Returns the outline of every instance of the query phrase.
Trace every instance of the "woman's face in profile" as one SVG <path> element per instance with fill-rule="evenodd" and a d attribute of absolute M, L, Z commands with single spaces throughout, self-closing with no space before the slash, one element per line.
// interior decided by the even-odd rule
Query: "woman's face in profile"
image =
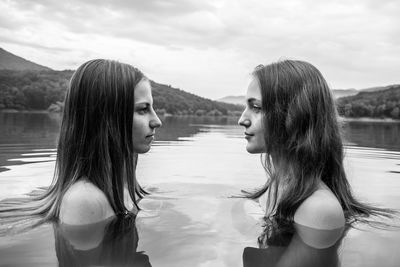
<path fill-rule="evenodd" d="M 145 153 L 149 151 L 151 147 L 151 144 L 154 139 L 155 129 L 161 126 L 161 122 L 155 112 L 153 108 L 153 100 L 151 92 L 151 88 L 150 84 L 148 80 L 142 80 L 136 85 L 134 95 L 134 105 L 133 128 L 133 148 L 136 153 Z"/>
<path fill-rule="evenodd" d="M 241 116 L 238 122 L 241 126 L 245 127 L 245 137 L 248 143 L 247 142 L 246 150 L 250 153 L 261 153 L 265 152 L 264 129 L 262 123 L 262 111 L 261 107 L 262 101 L 260 87 L 257 79 L 253 78 L 250 83 L 247 90 L 246 97 L 246 107 Z"/>

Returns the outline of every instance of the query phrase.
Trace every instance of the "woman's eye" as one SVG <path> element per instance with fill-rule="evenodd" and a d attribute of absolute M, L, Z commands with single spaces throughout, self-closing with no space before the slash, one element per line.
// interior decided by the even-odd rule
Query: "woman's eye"
<path fill-rule="evenodd" d="M 138 109 L 138 113 L 140 114 L 144 114 L 148 112 L 149 111 L 149 107 L 146 107 Z"/>
<path fill-rule="evenodd" d="M 261 106 L 255 105 L 253 105 L 252 104 L 251 109 L 256 112 L 260 112 L 261 110 Z"/>

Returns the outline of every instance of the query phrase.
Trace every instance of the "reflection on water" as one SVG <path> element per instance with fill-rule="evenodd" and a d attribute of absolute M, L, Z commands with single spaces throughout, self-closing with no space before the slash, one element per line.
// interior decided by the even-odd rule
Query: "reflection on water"
<path fill-rule="evenodd" d="M 344 128 L 345 138 L 350 144 L 355 144 L 361 147 L 366 147 L 381 148 L 396 151 L 400 151 L 400 122 L 391 122 L 387 123 L 383 122 L 371 122 L 353 121 L 345 122 Z"/>
<path fill-rule="evenodd" d="M 286 246 L 273 245 L 263 250 L 258 249 L 257 239 L 263 227 L 257 217 L 262 210 L 257 206 L 250 208 L 251 201 L 230 197 L 239 195 L 242 189 L 251 190 L 264 184 L 266 178 L 258 155 L 248 154 L 245 149 L 246 141 L 243 137 L 243 129 L 236 124 L 237 118 L 216 118 L 194 117 L 180 118 L 168 117 L 163 119 L 163 127 L 157 132 L 154 146 L 149 153 L 140 156 L 137 172 L 139 182 L 153 193 L 142 202 L 147 205 L 134 222 L 120 221 L 93 227 L 89 236 L 83 235 L 79 230 L 57 225 L 48 224 L 19 235 L 0 238 L 0 266 L 56 266 L 65 259 L 89 262 L 94 255 L 102 255 L 94 265 L 113 261 L 114 255 L 126 260 L 145 261 L 154 266 L 258 266 L 286 260 L 296 261 L 296 255 L 303 251 L 314 258 L 334 264 L 340 262 L 341 266 L 368 267 L 397 267 L 400 260 L 400 231 L 380 231 L 366 227 L 363 231 L 351 228 L 340 243 L 328 249 L 318 250 L 308 246 L 300 236 L 294 236 Z M 55 155 L 55 147 L 60 119 L 57 115 L 20 113 L 10 114 L 0 113 L 0 168 L 9 169 L 0 173 L 0 198 L 24 194 L 40 186 L 49 185 L 53 174 Z M 346 141 L 346 170 L 355 193 L 361 200 L 400 210 L 400 152 L 399 123 L 387 123 L 352 122 L 345 125 Z M 122 244 L 126 248 L 118 250 L 112 249 Z"/>
<path fill-rule="evenodd" d="M 325 230 L 315 229 L 297 224 L 295 224 L 296 232 L 289 237 L 286 235 L 280 237 L 275 235 L 268 243 L 268 247 L 259 249 L 250 247 L 245 247 L 243 254 L 243 267 L 272 266 L 318 267 L 322 266 L 327 267 L 336 267 L 340 266 L 340 262 L 338 254 L 338 250 L 345 235 L 344 228 Z"/>
<path fill-rule="evenodd" d="M 149 258 L 145 253 L 137 250 L 139 239 L 139 235 L 135 223 L 135 216 L 128 216 L 122 217 L 113 217 L 105 221 L 90 225 L 74 226 L 56 223 L 48 223 L 43 225 L 28 232 L 23 232 L 18 235 L 6 236 L 2 236 L 0 240 L 0 266 L 151 266 Z"/>
<path fill-rule="evenodd" d="M 271 247 L 264 249 L 260 249 L 249 247 L 245 247 L 243 254 L 243 267 L 275 267 L 279 266 L 296 267 L 336 267 L 340 266 L 340 263 L 338 255 L 338 249 L 340 242 L 336 245 L 328 248 L 322 249 L 313 248 L 304 243 L 298 236 L 294 236 L 292 241 L 288 247 Z"/>
<path fill-rule="evenodd" d="M 89 225 L 78 226 L 54 223 L 55 248 L 59 266 L 151 266 L 148 256 L 141 252 L 137 252 L 137 248 L 139 239 L 137 230 L 135 224 L 135 216 L 127 215 L 126 216 L 116 217 L 97 223 Z"/>
<path fill-rule="evenodd" d="M 0 166 L 18 164 L 18 162 L 10 161 L 8 160 L 18 157 L 25 153 L 35 153 L 37 149 L 54 149 L 56 146 L 56 142 L 59 132 L 60 118 L 60 114 L 34 113 L 8 113 L 0 112 Z M 25 157 L 25 162 L 35 162 L 37 161 L 30 156 Z M 0 167 L 0 172 L 7 169 Z"/>
<path fill-rule="evenodd" d="M 0 111 L 0 166 L 11 165 L 43 161 L 49 161 L 54 160 L 55 151 L 61 120 L 61 115 L 56 113 L 9 113 Z M 190 141 L 191 137 L 205 129 L 202 125 L 216 124 L 215 125 L 233 125 L 237 123 L 237 118 L 215 117 L 162 117 L 163 125 L 157 132 L 155 145 L 177 145 L 183 141 Z M 0 169 L 1 172 L 7 169 Z"/>

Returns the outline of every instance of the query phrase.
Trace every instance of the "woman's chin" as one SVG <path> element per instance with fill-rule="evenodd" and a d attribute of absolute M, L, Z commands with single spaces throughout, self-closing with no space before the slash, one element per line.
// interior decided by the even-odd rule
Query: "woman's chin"
<path fill-rule="evenodd" d="M 151 148 L 151 145 L 149 145 L 143 146 L 145 145 L 138 147 L 134 149 L 135 152 L 139 154 L 143 154 L 148 152 Z"/>
<path fill-rule="evenodd" d="M 264 153 L 265 151 L 265 149 L 260 147 L 250 146 L 252 145 L 247 145 L 246 148 L 247 152 L 251 154 L 257 154 Z"/>

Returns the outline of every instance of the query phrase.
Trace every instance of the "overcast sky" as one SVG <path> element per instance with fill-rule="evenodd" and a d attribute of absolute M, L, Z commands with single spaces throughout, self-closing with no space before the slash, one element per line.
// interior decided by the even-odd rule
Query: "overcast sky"
<path fill-rule="evenodd" d="M 400 83 L 400 0 L 290 0 L 171 0 L 88 0 L 82 1 L 32 0 L 0 0 L 0 47 L 34 62 L 57 70 L 74 69 L 87 60 L 95 58 L 109 58 L 132 64 L 142 70 L 149 78 L 207 98 L 215 99 L 229 95 L 244 95 L 250 74 L 255 66 L 287 58 L 307 60 L 319 68 L 332 88 L 363 88 Z"/>

